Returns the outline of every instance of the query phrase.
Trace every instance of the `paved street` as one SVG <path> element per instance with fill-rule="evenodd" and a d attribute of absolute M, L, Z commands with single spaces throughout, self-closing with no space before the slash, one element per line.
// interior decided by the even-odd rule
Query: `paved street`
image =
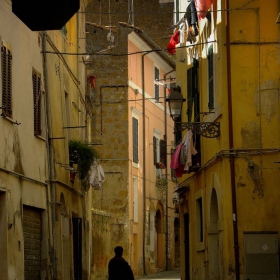
<path fill-rule="evenodd" d="M 167 271 L 156 273 L 157 274 L 152 274 L 147 276 L 135 277 L 135 280 L 150 279 L 156 280 L 161 279 L 178 280 L 182 279 L 181 278 L 180 273 L 180 269 L 175 270 Z"/>

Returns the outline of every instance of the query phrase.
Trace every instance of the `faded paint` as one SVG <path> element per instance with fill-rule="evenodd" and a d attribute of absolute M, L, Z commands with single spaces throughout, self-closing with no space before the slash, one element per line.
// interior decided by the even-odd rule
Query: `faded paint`
<path fill-rule="evenodd" d="M 279 215 L 280 207 L 278 201 L 280 197 L 279 184 L 279 168 L 276 164 L 279 158 L 279 143 L 280 139 L 279 122 L 279 87 L 280 63 L 278 42 L 280 25 L 274 24 L 279 12 L 279 3 L 274 1 L 268 5 L 263 1 L 249 1 L 244 0 L 228 1 L 216 0 L 210 10 L 212 16 L 211 23 L 206 19 L 199 21 L 199 34 L 193 44 L 198 46 L 188 46 L 185 63 L 180 62 L 177 57 L 177 84 L 181 86 L 185 99 L 188 88 L 185 72 L 192 67 L 194 58 L 198 59 L 198 89 L 200 101 L 200 112 L 208 112 L 208 46 L 213 44 L 214 76 L 214 113 L 202 115 L 200 122 L 216 121 L 220 123 L 221 134 L 219 139 L 208 139 L 201 137 L 202 169 L 195 174 L 185 175 L 179 180 L 180 192 L 180 221 L 183 226 L 185 215 L 189 215 L 189 231 L 185 232 L 181 226 L 181 238 L 189 235 L 189 248 L 190 256 L 186 256 L 185 248 L 181 246 L 181 265 L 182 279 L 189 279 L 186 274 L 188 267 L 190 271 L 190 279 L 243 279 L 247 277 L 246 254 L 244 232 L 280 231 Z M 233 147 L 229 143 L 229 121 L 227 75 L 226 17 L 225 9 L 229 9 L 230 30 L 231 94 Z M 237 217 L 238 250 L 234 251 L 234 240 L 233 221 Z M 232 211 L 232 188 L 236 193 L 237 214 Z M 233 156 L 234 174 L 230 172 L 229 157 Z M 187 1 L 179 1 L 179 8 L 185 8 Z M 234 262 L 236 251 L 239 257 L 240 266 Z M 199 208 L 197 198 L 202 200 L 202 214 Z M 231 186 L 231 175 L 235 181 L 235 186 Z M 248 24 L 244 25 L 240 18 L 245 18 Z M 216 193 L 216 201 L 212 196 L 214 189 Z M 241 275 L 236 275 L 238 266 Z M 229 2 L 229 7 L 225 7 L 225 2 Z M 218 267 L 213 264 L 218 259 Z M 268 23 L 267 14 L 272 20 Z M 182 121 L 187 121 L 185 114 Z M 185 103 L 183 111 L 187 109 Z"/>

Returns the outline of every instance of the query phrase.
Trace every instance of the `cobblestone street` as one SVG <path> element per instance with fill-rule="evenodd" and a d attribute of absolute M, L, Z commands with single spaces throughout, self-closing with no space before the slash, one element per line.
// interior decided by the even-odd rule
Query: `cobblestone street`
<path fill-rule="evenodd" d="M 176 280 L 180 280 L 181 278 L 180 273 L 180 269 L 176 269 L 178 270 L 173 270 L 161 272 L 154 274 L 149 275 L 147 276 L 135 277 L 135 280 L 153 279 L 154 280 L 163 279 Z"/>

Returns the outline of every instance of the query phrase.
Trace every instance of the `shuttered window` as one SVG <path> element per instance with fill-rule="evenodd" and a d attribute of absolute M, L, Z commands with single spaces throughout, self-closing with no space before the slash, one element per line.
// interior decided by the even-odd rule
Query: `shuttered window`
<path fill-rule="evenodd" d="M 211 45 L 208 50 L 208 108 L 210 109 L 214 109 L 214 71 L 213 66 L 214 68 L 213 61 L 213 45 Z"/>
<path fill-rule="evenodd" d="M 33 87 L 33 93 L 34 111 L 34 135 L 41 135 L 41 76 L 37 71 L 33 69 L 32 75 Z"/>
<path fill-rule="evenodd" d="M 187 102 L 187 114 L 188 122 L 191 122 L 192 116 L 193 98 L 193 81 L 192 76 L 193 78 L 192 71 L 193 73 L 192 68 L 191 68 L 187 70 Z"/>
<path fill-rule="evenodd" d="M 1 48 L 1 55 L 2 85 L 2 112 L 5 116 L 10 117 L 12 117 L 12 55 L 11 50 L 4 42 Z"/>
<path fill-rule="evenodd" d="M 154 162 L 154 166 L 155 164 L 157 168 L 162 168 L 164 164 L 165 168 L 166 166 L 167 159 L 166 156 L 166 152 L 167 154 L 166 147 L 166 140 L 160 139 L 154 136 L 153 139 L 153 146 Z M 157 165 L 160 163 L 162 163 L 161 167 Z"/>
<path fill-rule="evenodd" d="M 153 149 L 154 161 L 154 165 L 157 165 L 158 159 L 158 147 L 157 142 L 158 142 L 156 137 L 154 135 L 153 140 Z"/>
<path fill-rule="evenodd" d="M 159 102 L 159 85 L 157 84 L 155 84 L 155 101 L 158 102 Z M 156 66 L 154 69 L 154 76 L 155 80 L 159 80 L 159 70 Z"/>
<path fill-rule="evenodd" d="M 164 165 L 166 167 L 167 162 L 166 153 L 167 155 L 166 146 L 166 141 L 162 139 L 160 141 L 160 160 Z"/>
<path fill-rule="evenodd" d="M 132 120 L 132 128 L 133 134 L 132 132 L 133 136 L 132 134 L 133 140 L 132 138 L 133 146 L 133 162 L 138 164 L 139 159 L 138 156 L 138 119 L 137 119 L 133 117 Z"/>

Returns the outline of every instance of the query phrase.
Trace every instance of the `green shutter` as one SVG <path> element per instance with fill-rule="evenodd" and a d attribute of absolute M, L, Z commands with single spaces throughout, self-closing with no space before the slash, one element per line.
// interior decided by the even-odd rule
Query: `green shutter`
<path fill-rule="evenodd" d="M 214 109 L 214 82 L 213 65 L 213 45 L 211 45 L 208 51 L 208 90 L 209 94 L 208 99 L 209 100 L 208 104 L 208 108 L 210 109 Z"/>
<path fill-rule="evenodd" d="M 136 118 L 132 118 L 132 124 L 133 128 L 132 126 L 133 134 L 133 161 L 134 163 L 138 163 L 138 133 L 138 120 Z"/>

